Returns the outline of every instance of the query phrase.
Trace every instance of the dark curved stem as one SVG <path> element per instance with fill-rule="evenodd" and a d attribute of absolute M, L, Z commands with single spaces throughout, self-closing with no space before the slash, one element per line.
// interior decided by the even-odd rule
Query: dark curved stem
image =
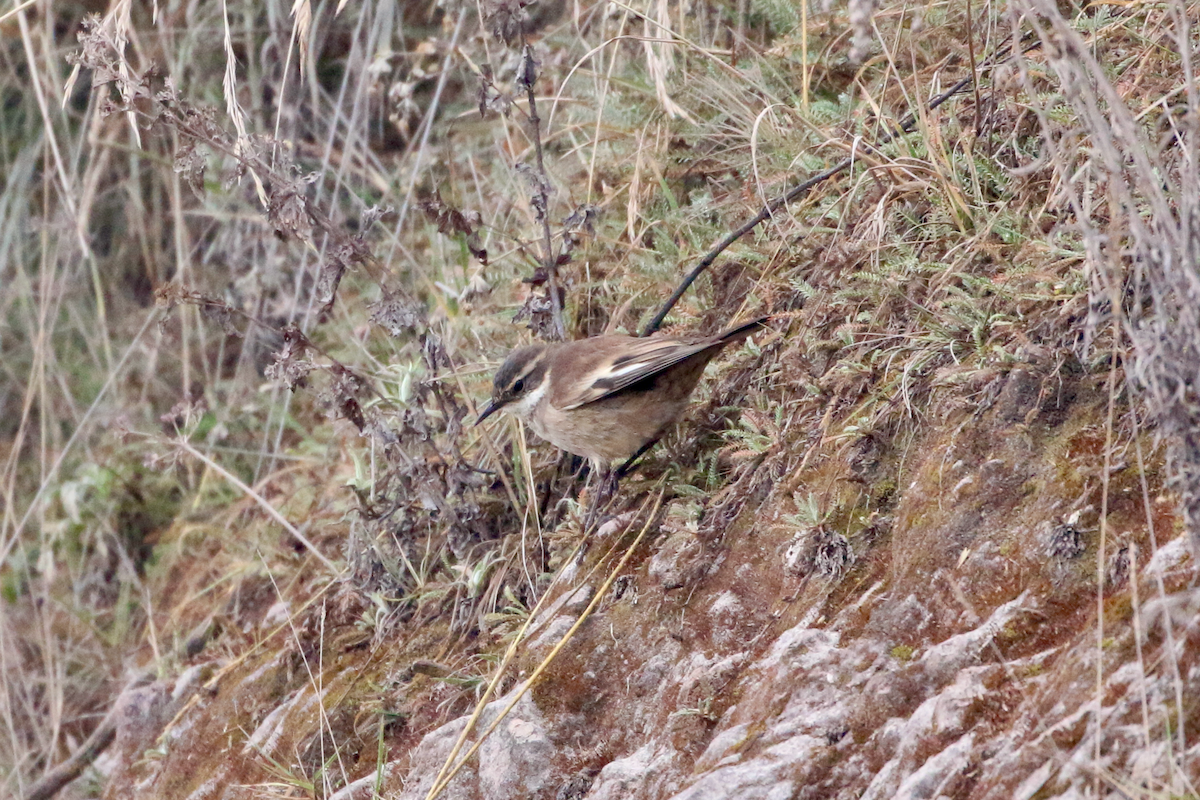
<path fill-rule="evenodd" d="M 699 261 L 683 280 L 655 317 L 647 325 L 641 335 L 648 336 L 658 330 L 667 316 L 694 281 L 731 245 L 772 216 L 776 210 L 805 194 L 812 188 L 850 168 L 856 157 L 851 155 L 824 171 L 795 186 L 784 194 L 771 200 L 752 218 L 737 229 L 727 235 Z M 884 136 L 877 145 L 860 145 L 864 153 L 872 153 L 881 147 L 910 132 L 916 127 L 918 117 L 915 112 L 908 115 L 900 124 L 897 130 Z M 927 110 L 933 110 L 974 82 L 974 74 L 964 78 L 927 104 Z"/>

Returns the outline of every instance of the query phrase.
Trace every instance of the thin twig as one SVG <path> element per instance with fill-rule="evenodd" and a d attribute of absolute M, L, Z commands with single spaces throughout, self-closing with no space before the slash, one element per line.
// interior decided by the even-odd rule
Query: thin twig
<path fill-rule="evenodd" d="M 66 760 L 49 770 L 31 786 L 24 796 L 27 800 L 48 800 L 56 795 L 60 790 L 73 781 L 101 755 L 115 741 L 117 728 L 116 720 L 117 704 L 112 708 L 80 748 L 69 756 Z"/>
<path fill-rule="evenodd" d="M 342 571 L 315 546 L 307 537 L 276 510 L 264 497 L 227 470 L 198 450 L 185 440 L 180 440 L 176 443 L 180 448 L 202 462 L 253 500 L 270 516 L 282 526 L 336 577 L 341 575 Z"/>
<path fill-rule="evenodd" d="M 4 23 L 10 18 L 38 2 L 38 0 L 26 0 L 22 3 L 1 15 L 0 16 L 0 24 Z M 64 93 L 64 98 L 70 95 Z"/>
<path fill-rule="evenodd" d="M 142 337 L 149 328 L 152 322 L 159 318 L 159 312 L 155 308 L 147 316 L 142 326 L 134 336 L 120 360 L 111 370 L 105 382 L 49 469 L 45 474 L 38 488 L 20 520 L 12 530 L 10 538 L 0 538 L 0 563 L 6 563 L 10 552 L 19 540 L 20 535 L 32 515 L 37 511 L 39 502 L 47 491 L 67 456 L 89 425 L 107 394 L 123 371 L 127 363 L 137 350 Z"/>

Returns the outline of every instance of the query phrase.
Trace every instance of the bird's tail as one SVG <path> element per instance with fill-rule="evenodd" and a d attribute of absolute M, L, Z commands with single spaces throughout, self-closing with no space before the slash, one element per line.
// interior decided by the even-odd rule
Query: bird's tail
<path fill-rule="evenodd" d="M 725 332 L 718 337 L 719 343 L 724 346 L 742 341 L 763 327 L 770 318 L 769 316 L 764 316 L 752 321 L 741 324 Z"/>

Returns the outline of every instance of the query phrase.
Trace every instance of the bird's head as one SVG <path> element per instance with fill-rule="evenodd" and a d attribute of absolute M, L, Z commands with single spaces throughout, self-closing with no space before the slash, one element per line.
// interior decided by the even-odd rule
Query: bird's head
<path fill-rule="evenodd" d="M 516 349 L 508 356 L 495 375 L 490 403 L 479 416 L 476 426 L 493 413 L 501 410 L 523 417 L 529 414 L 545 394 L 548 365 L 547 360 L 547 345 L 535 344 Z"/>

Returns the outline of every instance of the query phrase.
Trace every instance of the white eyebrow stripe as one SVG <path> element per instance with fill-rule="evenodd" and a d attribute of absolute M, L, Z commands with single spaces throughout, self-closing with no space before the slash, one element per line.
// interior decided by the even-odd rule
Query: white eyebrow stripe
<path fill-rule="evenodd" d="M 519 377 L 523 379 L 528 377 L 539 368 L 546 359 L 546 351 L 544 350 L 531 359 L 525 369 L 520 373 Z"/>

